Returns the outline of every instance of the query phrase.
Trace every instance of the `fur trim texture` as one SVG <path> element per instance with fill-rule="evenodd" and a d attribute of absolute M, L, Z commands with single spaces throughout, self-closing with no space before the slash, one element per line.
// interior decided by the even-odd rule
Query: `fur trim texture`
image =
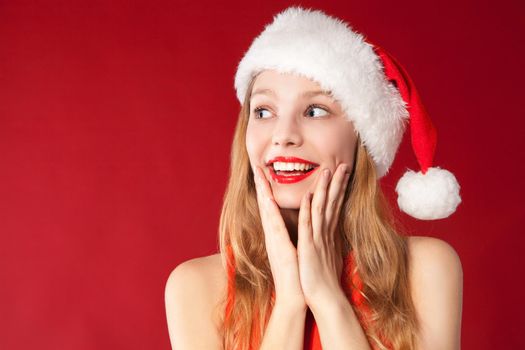
<path fill-rule="evenodd" d="M 316 81 L 325 90 L 331 91 L 335 100 L 339 102 L 348 119 L 353 122 L 354 127 L 375 163 L 378 178 L 384 176 L 389 170 L 401 141 L 409 114 L 406 108 L 406 104 L 396 87 L 389 83 L 384 75 L 381 59 L 374 53 L 372 45 L 364 41 L 364 36 L 356 32 L 346 23 L 339 19 L 327 15 L 321 11 L 292 6 L 274 16 L 273 20 L 254 41 L 238 65 L 234 83 L 238 100 L 242 104 L 251 79 L 263 70 L 270 69 L 283 73 L 298 74 Z"/>

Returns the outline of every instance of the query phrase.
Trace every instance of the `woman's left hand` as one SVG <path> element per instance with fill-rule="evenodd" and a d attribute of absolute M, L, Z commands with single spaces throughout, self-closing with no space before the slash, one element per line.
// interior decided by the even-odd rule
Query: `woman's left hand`
<path fill-rule="evenodd" d="M 313 195 L 307 191 L 301 202 L 298 223 L 298 238 L 297 249 L 300 279 L 306 303 L 312 309 L 320 308 L 344 294 L 341 284 L 341 275 L 343 268 L 343 261 L 340 246 L 340 238 L 336 233 L 336 228 L 349 177 L 347 173 L 348 166 L 342 163 L 336 170 L 332 178 L 328 169 L 324 169 L 328 174 L 320 173 Z"/>

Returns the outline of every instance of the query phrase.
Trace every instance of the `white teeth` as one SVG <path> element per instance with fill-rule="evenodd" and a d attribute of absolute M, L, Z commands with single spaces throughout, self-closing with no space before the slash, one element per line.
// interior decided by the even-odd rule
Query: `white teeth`
<path fill-rule="evenodd" d="M 314 166 L 309 164 L 301 163 L 280 162 L 274 162 L 273 165 L 275 171 L 289 171 L 298 170 L 303 171 L 308 170 L 314 168 Z"/>

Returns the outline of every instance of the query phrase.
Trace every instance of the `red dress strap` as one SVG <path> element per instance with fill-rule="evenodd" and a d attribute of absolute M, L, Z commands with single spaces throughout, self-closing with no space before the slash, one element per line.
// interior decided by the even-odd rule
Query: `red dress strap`
<path fill-rule="evenodd" d="M 226 247 L 227 253 L 226 251 L 227 257 L 227 294 L 225 312 L 225 320 L 230 318 L 233 306 L 235 293 L 235 262 L 234 258 L 233 251 L 229 243 Z"/>

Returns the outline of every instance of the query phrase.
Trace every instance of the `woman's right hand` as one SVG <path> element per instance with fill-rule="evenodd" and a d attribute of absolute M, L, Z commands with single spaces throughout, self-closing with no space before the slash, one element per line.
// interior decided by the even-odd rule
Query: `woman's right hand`
<path fill-rule="evenodd" d="M 258 205 L 263 228 L 265 236 L 265 241 L 266 249 L 274 281 L 275 289 L 275 303 L 278 304 L 294 305 L 301 308 L 307 308 L 300 281 L 299 269 L 297 251 L 291 240 L 278 206 L 274 199 L 270 185 L 260 167 L 256 166 L 255 173 L 255 180 Z"/>

